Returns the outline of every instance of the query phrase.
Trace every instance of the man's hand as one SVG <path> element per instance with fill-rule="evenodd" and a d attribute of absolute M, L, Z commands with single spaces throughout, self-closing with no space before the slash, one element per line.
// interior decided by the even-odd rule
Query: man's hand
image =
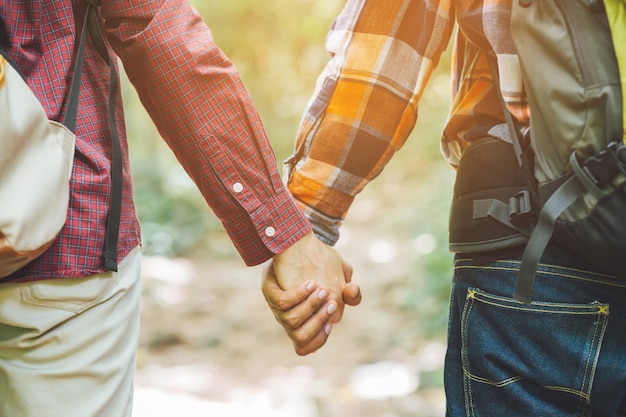
<path fill-rule="evenodd" d="M 276 279 L 273 263 L 269 263 L 264 269 L 262 285 L 262 290 L 268 304 L 276 319 L 282 326 L 293 343 L 295 351 L 299 355 L 304 356 L 317 350 L 324 345 L 332 329 L 330 319 L 337 310 L 337 301 L 328 299 L 329 292 L 326 287 L 319 287 L 314 281 L 307 281 L 294 288 L 285 291 L 281 288 Z"/>
<path fill-rule="evenodd" d="M 341 319 L 345 304 L 356 305 L 360 303 L 361 297 L 359 286 L 351 281 L 353 268 L 346 262 L 331 248 L 320 241 L 311 232 L 282 253 L 275 256 L 273 260 L 264 270 L 262 289 L 269 306 L 278 321 L 292 340 L 297 354 L 304 355 L 314 352 L 324 345 L 332 328 L 332 323 L 338 323 Z"/>

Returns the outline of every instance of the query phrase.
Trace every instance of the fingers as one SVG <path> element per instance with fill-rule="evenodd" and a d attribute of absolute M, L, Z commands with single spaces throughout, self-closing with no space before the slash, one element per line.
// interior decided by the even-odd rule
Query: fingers
<path fill-rule="evenodd" d="M 284 310 L 274 309 L 273 311 L 277 320 L 285 329 L 293 332 L 298 331 L 301 336 L 302 342 L 306 342 L 312 332 L 317 332 L 337 309 L 337 305 L 335 301 L 330 301 L 334 307 L 329 307 L 327 300 L 329 296 L 328 290 L 322 288 L 311 293 L 307 299 L 291 308 Z M 317 325 L 312 325 L 317 322 L 320 323 Z"/>
<path fill-rule="evenodd" d="M 325 344 L 332 328 L 329 322 L 338 307 L 336 302 L 332 300 L 328 301 L 330 293 L 327 288 L 319 287 L 312 281 L 307 281 L 296 287 L 285 291 L 278 284 L 273 266 L 270 262 L 263 271 L 262 290 L 266 300 L 277 321 L 282 325 L 289 338 L 293 341 L 294 349 L 298 355 L 306 355 L 319 349 Z"/>
<path fill-rule="evenodd" d="M 283 290 L 278 284 L 274 270 L 271 264 L 264 271 L 262 286 L 262 291 L 269 306 L 277 320 L 285 329 L 293 331 L 299 328 L 314 315 L 327 300 L 329 296 L 329 290 L 323 287 L 319 287 L 312 281 L 305 282 L 296 287 L 289 290 Z"/>
<path fill-rule="evenodd" d="M 304 301 L 316 289 L 317 284 L 310 280 L 303 283 L 287 291 L 283 290 L 278 283 L 275 271 L 271 262 L 263 269 L 262 291 L 270 307 L 282 311 L 286 311 Z"/>
<path fill-rule="evenodd" d="M 348 283 L 344 288 L 342 295 L 344 303 L 350 306 L 354 306 L 358 305 L 362 301 L 362 297 L 359 285 L 355 283 Z"/>
<path fill-rule="evenodd" d="M 287 334 L 293 341 L 294 349 L 298 355 L 303 356 L 314 352 L 321 348 L 326 342 L 332 329 L 331 319 L 337 308 L 337 304 L 333 301 L 330 301 L 321 308 L 308 320 L 304 324 L 298 328 L 293 330 L 284 327 Z"/>
<path fill-rule="evenodd" d="M 295 352 L 300 356 L 304 356 L 313 353 L 321 348 L 326 342 L 332 330 L 332 326 L 329 322 L 323 329 L 318 332 L 310 342 L 306 344 L 301 346 L 295 341 L 293 343 Z"/>
<path fill-rule="evenodd" d="M 362 298 L 359 285 L 352 282 L 353 268 L 349 263 L 342 259 L 342 266 L 346 284 L 344 287 L 342 294 L 342 298 L 344 303 L 350 306 L 355 306 L 360 303 Z"/>

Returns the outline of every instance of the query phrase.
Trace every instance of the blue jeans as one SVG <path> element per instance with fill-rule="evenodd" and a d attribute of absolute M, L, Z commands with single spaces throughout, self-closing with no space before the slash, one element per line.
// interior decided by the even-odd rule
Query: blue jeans
<path fill-rule="evenodd" d="M 551 246 L 543 258 L 536 277 L 532 305 L 521 304 L 512 297 L 519 268 L 519 259 L 480 263 L 461 255 L 457 255 L 451 296 L 448 343 L 445 367 L 445 383 L 448 417 L 472 416 L 481 417 L 534 417 L 539 416 L 562 417 L 582 416 L 605 417 L 626 416 L 626 275 L 620 279 L 591 273 L 570 253 Z"/>

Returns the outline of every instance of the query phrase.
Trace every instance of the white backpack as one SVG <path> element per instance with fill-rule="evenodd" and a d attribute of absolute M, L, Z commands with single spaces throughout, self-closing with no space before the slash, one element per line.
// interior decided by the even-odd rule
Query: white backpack
<path fill-rule="evenodd" d="M 87 31 L 91 30 L 92 38 L 98 46 L 104 45 L 93 4 L 89 3 L 78 47 L 78 51 L 66 114 L 63 123 L 49 120 L 41 104 L 7 56 L 0 49 L 0 282 L 42 254 L 50 247 L 65 223 L 69 199 L 69 184 L 74 158 L 76 117 Z M 107 240 L 107 269 L 116 270 L 116 250 L 121 194 L 121 173 L 119 144 L 116 129 L 112 129 L 114 148 L 113 169 L 115 206 L 110 209 L 109 222 L 115 233 L 107 233 L 113 240 Z M 107 52 L 106 58 L 113 69 Z M 101 46 L 98 51 L 103 55 Z"/>

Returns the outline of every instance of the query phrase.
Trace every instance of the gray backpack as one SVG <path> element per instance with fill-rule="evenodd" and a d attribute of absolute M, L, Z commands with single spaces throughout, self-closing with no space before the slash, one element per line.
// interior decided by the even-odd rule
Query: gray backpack
<path fill-rule="evenodd" d="M 520 172 L 514 193 L 505 198 L 500 195 L 464 198 L 471 201 L 471 219 L 464 224 L 451 227 L 451 248 L 459 252 L 480 250 L 487 251 L 506 246 L 507 242 L 526 243 L 514 297 L 525 303 L 530 303 L 537 265 L 550 240 L 568 249 L 601 272 L 620 277 L 626 277 L 626 147 L 624 143 L 622 93 L 619 70 L 610 27 L 602 0 L 514 0 L 512 6 L 511 31 L 518 54 L 531 110 L 530 129 L 522 132 L 501 100 L 515 151 L 515 160 Z M 468 230 L 478 230 L 468 223 L 485 220 L 498 223 L 511 232 L 496 238 L 481 238 L 480 234 L 469 235 Z M 497 69 L 494 57 L 490 63 L 492 74 L 498 85 Z"/>

